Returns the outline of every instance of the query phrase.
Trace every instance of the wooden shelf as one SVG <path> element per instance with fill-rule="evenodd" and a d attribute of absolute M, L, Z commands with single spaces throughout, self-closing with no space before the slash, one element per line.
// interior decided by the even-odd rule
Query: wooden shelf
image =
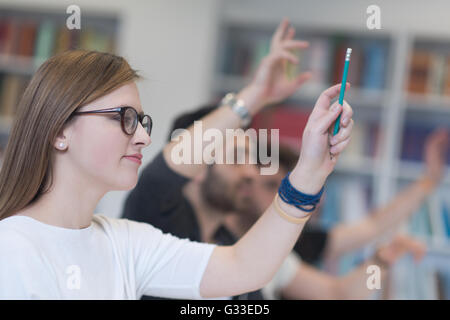
<path fill-rule="evenodd" d="M 346 156 L 343 154 L 339 160 L 342 160 L 337 163 L 335 168 L 336 172 L 340 173 L 349 174 L 355 174 L 365 176 L 369 176 L 371 177 L 375 175 L 376 161 L 372 158 L 361 156 Z"/>
<path fill-rule="evenodd" d="M 429 112 L 442 113 L 450 115 L 450 96 L 434 95 L 423 95 L 419 94 L 407 93 L 406 102 L 406 109 L 417 112 Z"/>

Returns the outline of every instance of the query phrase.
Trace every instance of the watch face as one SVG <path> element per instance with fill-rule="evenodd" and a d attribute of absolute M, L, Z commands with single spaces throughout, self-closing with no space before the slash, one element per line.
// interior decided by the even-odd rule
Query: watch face
<path fill-rule="evenodd" d="M 231 106 L 236 103 L 235 96 L 235 94 L 231 93 L 229 93 L 225 95 L 225 96 L 222 100 L 221 104 L 224 105 L 231 105 Z"/>

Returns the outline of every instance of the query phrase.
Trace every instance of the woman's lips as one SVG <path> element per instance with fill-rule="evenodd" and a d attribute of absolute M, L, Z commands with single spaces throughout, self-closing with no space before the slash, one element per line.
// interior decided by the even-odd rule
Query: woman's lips
<path fill-rule="evenodd" d="M 142 162 L 138 156 L 127 156 L 123 157 L 134 162 L 139 163 L 137 164 L 142 164 Z"/>

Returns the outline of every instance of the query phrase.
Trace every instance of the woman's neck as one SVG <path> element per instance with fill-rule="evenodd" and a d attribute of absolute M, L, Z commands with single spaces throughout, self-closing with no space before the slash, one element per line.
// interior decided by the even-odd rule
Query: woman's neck
<path fill-rule="evenodd" d="M 53 183 L 49 191 L 42 195 L 33 203 L 16 214 L 21 215 L 26 215 L 44 223 L 64 228 L 75 229 L 80 229 L 88 227 L 91 223 L 95 208 L 100 200 L 106 192 L 106 188 L 96 188 L 93 178 L 90 181 L 78 173 L 74 170 L 60 170 L 55 167 Z"/>

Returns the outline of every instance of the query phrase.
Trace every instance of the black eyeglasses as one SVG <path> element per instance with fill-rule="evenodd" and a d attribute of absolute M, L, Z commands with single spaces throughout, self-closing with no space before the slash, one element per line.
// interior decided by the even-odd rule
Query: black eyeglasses
<path fill-rule="evenodd" d="M 120 117 L 122 130 L 128 135 L 133 135 L 137 129 L 138 123 L 139 121 L 150 137 L 152 129 L 153 124 L 152 119 L 149 115 L 142 114 L 138 114 L 136 110 L 132 107 L 128 106 L 112 108 L 109 109 L 75 112 L 71 115 L 99 114 L 106 113 L 119 113 Z"/>

